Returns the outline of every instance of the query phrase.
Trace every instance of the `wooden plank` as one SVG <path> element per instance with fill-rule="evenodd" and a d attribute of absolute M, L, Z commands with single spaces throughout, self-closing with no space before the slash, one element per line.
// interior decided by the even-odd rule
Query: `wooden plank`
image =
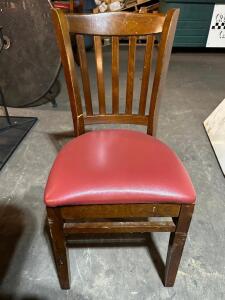
<path fill-rule="evenodd" d="M 105 115 L 100 115 L 86 116 L 84 117 L 84 121 L 85 125 L 98 124 L 111 124 L 115 123 L 120 124 L 130 124 L 143 125 L 147 125 L 148 121 L 148 116 L 130 115 L 123 114 L 119 115 L 113 115 L 107 114 Z"/>
<path fill-rule="evenodd" d="M 76 69 L 75 68 L 74 57 L 71 44 L 67 19 L 64 13 L 60 10 L 52 9 L 52 17 L 55 28 L 58 45 L 60 50 L 61 58 L 64 70 L 65 77 L 69 96 L 71 109 L 73 121 L 75 136 L 77 136 L 84 133 L 84 127 L 82 106 L 81 99 L 77 77 Z"/>
<path fill-rule="evenodd" d="M 83 35 L 77 35 L 76 37 L 78 54 L 79 54 L 80 69 L 81 73 L 83 88 L 85 103 L 86 111 L 87 115 L 93 115 L 92 101 L 91 98 L 90 82 L 88 68 L 86 52 L 85 48 L 84 39 Z"/>
<path fill-rule="evenodd" d="M 153 84 L 150 103 L 149 117 L 149 121 L 147 130 L 148 134 L 152 135 L 156 134 L 158 119 L 158 115 L 160 100 L 162 95 L 162 91 L 164 86 L 169 64 L 174 37 L 176 29 L 177 22 L 179 14 L 179 9 L 171 9 L 167 13 L 161 37 L 160 42 L 157 61 L 155 74 Z"/>
<path fill-rule="evenodd" d="M 108 12 L 110 13 L 98 14 L 81 14 L 67 15 L 70 32 L 81 34 L 86 34 L 108 36 L 120 36 L 137 35 L 135 36 L 150 34 L 154 34 L 162 32 L 165 16 L 161 14 L 140 14 L 134 13 Z"/>
<path fill-rule="evenodd" d="M 149 237 L 149 233 L 123 233 L 122 238 L 121 240 L 121 233 L 104 233 L 100 234 L 92 233 L 85 234 L 79 233 L 75 233 L 77 234 L 70 234 L 65 236 L 66 238 L 66 242 L 76 247 L 77 246 L 91 246 L 89 245 L 96 246 L 130 246 L 132 245 L 137 246 L 137 244 L 142 245 L 146 245 L 148 242 Z M 104 240 L 104 243 L 102 243 L 102 240 Z"/>
<path fill-rule="evenodd" d="M 47 207 L 47 223 L 49 231 L 49 235 L 55 260 L 56 267 L 59 279 L 60 285 L 62 289 L 69 289 L 70 287 L 70 274 L 69 270 L 68 253 L 65 243 L 65 239 L 63 231 L 63 221 L 60 212 L 60 208 L 53 208 Z"/>
<path fill-rule="evenodd" d="M 107 204 L 103 205 L 88 205 L 66 206 L 61 208 L 61 213 L 64 220 L 71 220 L 89 218 L 118 218 L 139 217 L 148 217 L 155 216 L 155 217 L 159 216 L 177 217 L 179 214 L 180 208 L 180 204 L 114 204 L 110 205 Z"/>
<path fill-rule="evenodd" d="M 147 36 L 146 48 L 145 51 L 144 64 L 142 78 L 141 90 L 139 106 L 139 114 L 141 115 L 145 115 L 146 104 L 148 89 L 150 73 L 151 66 L 152 54 L 154 42 L 154 36 Z"/>
<path fill-rule="evenodd" d="M 168 250 L 166 262 L 165 275 L 165 287 L 169 287 L 173 286 L 175 281 L 180 262 L 182 256 L 183 250 L 187 236 L 188 231 L 190 224 L 194 208 L 193 204 L 189 205 L 183 204 L 181 206 L 179 217 L 177 218 L 176 231 L 172 233 L 171 233 L 170 237 Z"/>
<path fill-rule="evenodd" d="M 135 36 L 131 36 L 129 39 L 129 47 L 128 62 L 127 79 L 126 98 L 126 108 L 125 110 L 126 114 L 132 114 L 133 95 L 134 83 L 135 64 L 136 45 L 136 38 Z"/>
<path fill-rule="evenodd" d="M 105 87 L 104 80 L 103 63 L 102 44 L 100 36 L 94 36 L 94 40 L 95 56 L 96 63 L 97 81 L 98 90 L 99 108 L 99 112 L 100 114 L 104 114 L 106 113 L 105 96 Z"/>
<path fill-rule="evenodd" d="M 113 38 L 112 36 L 112 113 L 114 114 L 118 114 L 119 112 L 119 38 L 114 36 Z"/>
<path fill-rule="evenodd" d="M 123 233 L 146 232 L 175 232 L 175 227 L 174 222 L 168 221 L 160 222 L 99 222 L 67 223 L 64 224 L 64 234 L 66 235 L 78 233 Z"/>

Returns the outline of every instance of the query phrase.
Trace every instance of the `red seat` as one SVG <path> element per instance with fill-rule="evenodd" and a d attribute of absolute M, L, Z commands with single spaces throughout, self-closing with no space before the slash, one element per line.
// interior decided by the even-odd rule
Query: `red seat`
<path fill-rule="evenodd" d="M 70 8 L 70 4 L 69 2 L 59 1 L 54 1 L 53 4 L 54 8 L 60 9 L 64 9 L 69 10 Z"/>
<path fill-rule="evenodd" d="M 129 130 L 102 130 L 87 133 L 74 139 L 65 145 L 57 157 L 50 173 L 45 192 L 45 201 L 46 205 L 52 207 L 69 205 L 84 204 L 149 203 L 195 203 L 195 192 L 189 176 L 176 154 L 167 146 L 160 141 L 150 136 L 143 133 Z"/>

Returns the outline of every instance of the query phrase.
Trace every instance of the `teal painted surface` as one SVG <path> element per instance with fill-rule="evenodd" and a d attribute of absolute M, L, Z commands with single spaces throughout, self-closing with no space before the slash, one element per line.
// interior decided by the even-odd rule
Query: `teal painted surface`
<path fill-rule="evenodd" d="M 174 47 L 205 47 L 206 45 L 209 30 L 213 11 L 215 2 L 217 4 L 225 4 L 225 1 L 217 0 L 219 1 L 205 0 L 201 0 L 191 1 L 179 0 L 162 0 L 160 3 L 160 11 L 165 12 L 171 8 L 180 8 L 180 14 L 178 22 L 177 29 L 174 42 Z"/>

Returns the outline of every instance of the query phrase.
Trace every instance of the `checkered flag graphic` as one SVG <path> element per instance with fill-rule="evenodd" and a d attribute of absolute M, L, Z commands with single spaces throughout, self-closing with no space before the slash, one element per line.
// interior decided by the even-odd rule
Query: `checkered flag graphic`
<path fill-rule="evenodd" d="M 216 24 L 214 25 L 212 25 L 211 29 L 225 29 L 225 22 L 216 22 Z"/>

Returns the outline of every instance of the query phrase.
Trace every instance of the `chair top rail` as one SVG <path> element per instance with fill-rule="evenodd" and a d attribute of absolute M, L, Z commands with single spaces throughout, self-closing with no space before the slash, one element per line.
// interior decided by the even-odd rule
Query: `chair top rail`
<path fill-rule="evenodd" d="M 78 14 L 72 15 L 68 14 L 67 18 L 69 26 L 69 31 L 74 33 L 81 34 L 93 35 L 108 36 L 116 36 L 143 35 L 156 34 L 162 32 L 165 16 L 161 14 L 145 14 L 113 12 L 114 13 L 90 14 Z"/>

